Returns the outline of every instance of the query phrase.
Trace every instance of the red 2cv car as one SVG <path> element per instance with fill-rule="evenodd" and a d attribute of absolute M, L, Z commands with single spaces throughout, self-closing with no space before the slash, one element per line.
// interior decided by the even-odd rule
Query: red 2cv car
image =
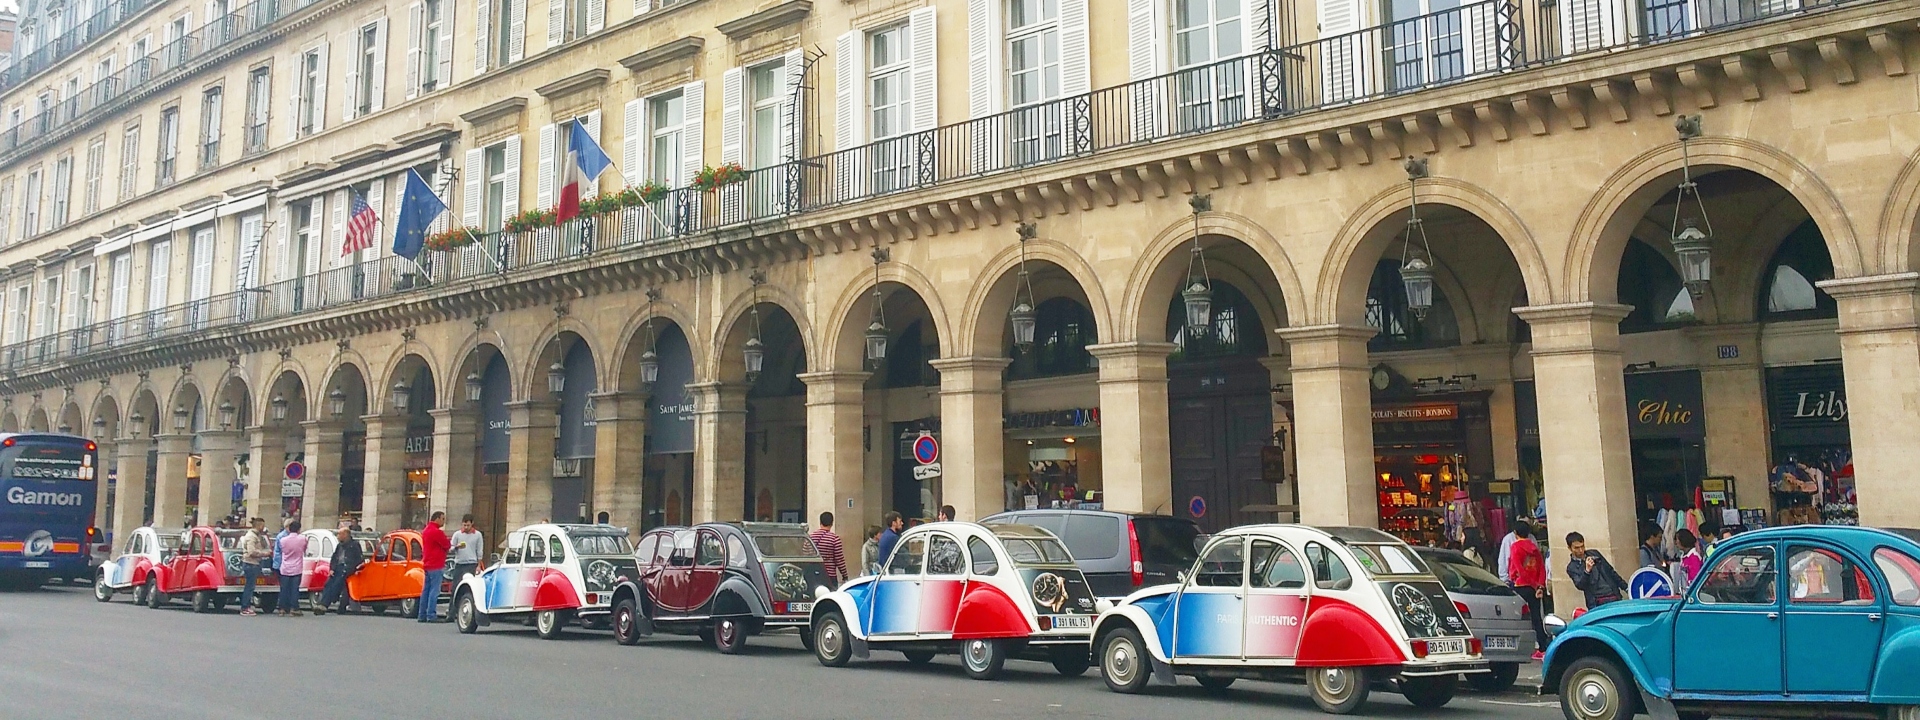
<path fill-rule="evenodd" d="M 244 583 L 242 572 L 240 542 L 246 531 L 199 526 L 185 532 L 180 543 L 149 571 L 145 586 L 145 595 L 151 608 L 162 608 L 175 596 L 190 596 L 194 612 L 207 612 L 224 608 L 226 603 L 240 594 Z M 257 587 L 255 592 L 270 591 L 265 587 Z"/>

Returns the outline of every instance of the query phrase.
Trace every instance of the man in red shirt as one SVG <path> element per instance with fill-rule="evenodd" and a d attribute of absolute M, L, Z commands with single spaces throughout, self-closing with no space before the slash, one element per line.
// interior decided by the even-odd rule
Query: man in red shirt
<path fill-rule="evenodd" d="M 1509 550 L 1507 561 L 1510 580 L 1516 592 L 1528 604 L 1536 638 L 1535 660 L 1541 659 L 1548 642 L 1542 623 L 1542 605 L 1545 583 L 1545 565 L 1543 556 L 1537 545 L 1531 538 L 1532 529 L 1529 523 L 1521 520 L 1514 528 L 1515 540 Z"/>
<path fill-rule="evenodd" d="M 824 511 L 819 516 L 820 528 L 809 534 L 810 538 L 824 561 L 826 571 L 834 587 L 850 578 L 845 560 L 842 539 L 833 531 L 834 517 L 831 511 Z"/>
<path fill-rule="evenodd" d="M 437 607 L 448 553 L 451 547 L 450 541 L 442 526 L 445 516 L 444 512 L 435 511 L 421 533 L 423 549 L 422 563 L 425 576 L 421 595 L 418 602 L 417 621 L 422 622 L 437 622 Z"/>

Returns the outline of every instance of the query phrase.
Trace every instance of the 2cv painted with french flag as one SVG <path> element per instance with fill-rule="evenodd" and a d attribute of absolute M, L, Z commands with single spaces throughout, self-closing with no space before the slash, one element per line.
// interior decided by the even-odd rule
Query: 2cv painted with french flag
<path fill-rule="evenodd" d="M 96 573 L 94 595 L 99 602 L 109 602 L 117 592 L 132 590 L 135 605 L 148 604 L 147 581 L 154 568 L 164 563 L 179 545 L 184 530 L 176 529 L 161 530 L 144 525 L 128 533 L 123 553 L 109 562 L 101 564 Z"/>
<path fill-rule="evenodd" d="M 453 619 L 459 632 L 471 634 L 495 620 L 532 618 L 540 638 L 556 640 L 570 623 L 596 627 L 607 623 L 616 587 L 636 577 L 637 565 L 627 528 L 604 525 L 570 524 L 533 524 L 508 533 L 500 561 L 464 579 L 452 592 Z"/>
<path fill-rule="evenodd" d="M 1121 693 L 1139 693 L 1151 683 L 1173 685 L 1181 674 L 1193 677 L 1208 690 L 1222 691 L 1237 679 L 1290 680 L 1304 677 L 1312 699 L 1325 713 L 1344 714 L 1359 712 L 1376 686 L 1400 692 L 1414 706 L 1429 710 L 1449 703 L 1462 676 L 1489 670 L 1478 641 L 1436 577 L 1415 552 L 1396 537 L 1368 528 L 1264 524 L 1235 527 L 1210 538 L 1182 582 L 1138 590 L 1101 614 L 1095 627 L 1094 648 L 1108 688 Z"/>
<path fill-rule="evenodd" d="M 811 616 L 813 647 L 818 661 L 829 667 L 845 666 L 852 657 L 866 658 L 875 648 L 902 652 L 911 663 L 925 664 L 941 653 L 957 653 L 968 676 L 988 681 L 1000 675 L 1008 658 L 1048 660 L 1061 675 L 1078 676 L 1090 666 L 1089 639 L 1097 611 L 1095 598 L 1065 545 L 1048 530 L 1027 525 L 938 522 L 913 527 L 900 536 L 880 575 L 853 579 L 835 591 L 818 590 Z"/>

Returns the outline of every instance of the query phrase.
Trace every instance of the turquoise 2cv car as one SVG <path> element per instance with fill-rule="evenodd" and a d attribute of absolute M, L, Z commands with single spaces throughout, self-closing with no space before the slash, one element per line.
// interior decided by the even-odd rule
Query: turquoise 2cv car
<path fill-rule="evenodd" d="M 1716 548 L 1703 573 L 1679 597 L 1613 602 L 1578 617 L 1557 637 L 1545 656 L 1543 688 L 1557 688 L 1564 716 L 1570 720 L 1616 720 L 1643 712 L 1655 718 L 1756 717 L 1775 716 L 1920 720 L 1920 531 L 1799 525 L 1744 534 Z"/>

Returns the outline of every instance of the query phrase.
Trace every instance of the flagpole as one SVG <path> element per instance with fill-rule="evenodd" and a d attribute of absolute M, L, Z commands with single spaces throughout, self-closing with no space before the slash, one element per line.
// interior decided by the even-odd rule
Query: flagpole
<path fill-rule="evenodd" d="M 640 204 L 648 218 L 658 227 L 663 235 L 672 235 L 671 229 L 653 209 L 650 202 L 643 200 Z M 589 139 L 600 152 L 602 156 L 606 157 L 608 166 L 620 173 L 623 183 L 626 179 L 624 173 L 613 159 L 597 141 L 589 137 Z"/>

